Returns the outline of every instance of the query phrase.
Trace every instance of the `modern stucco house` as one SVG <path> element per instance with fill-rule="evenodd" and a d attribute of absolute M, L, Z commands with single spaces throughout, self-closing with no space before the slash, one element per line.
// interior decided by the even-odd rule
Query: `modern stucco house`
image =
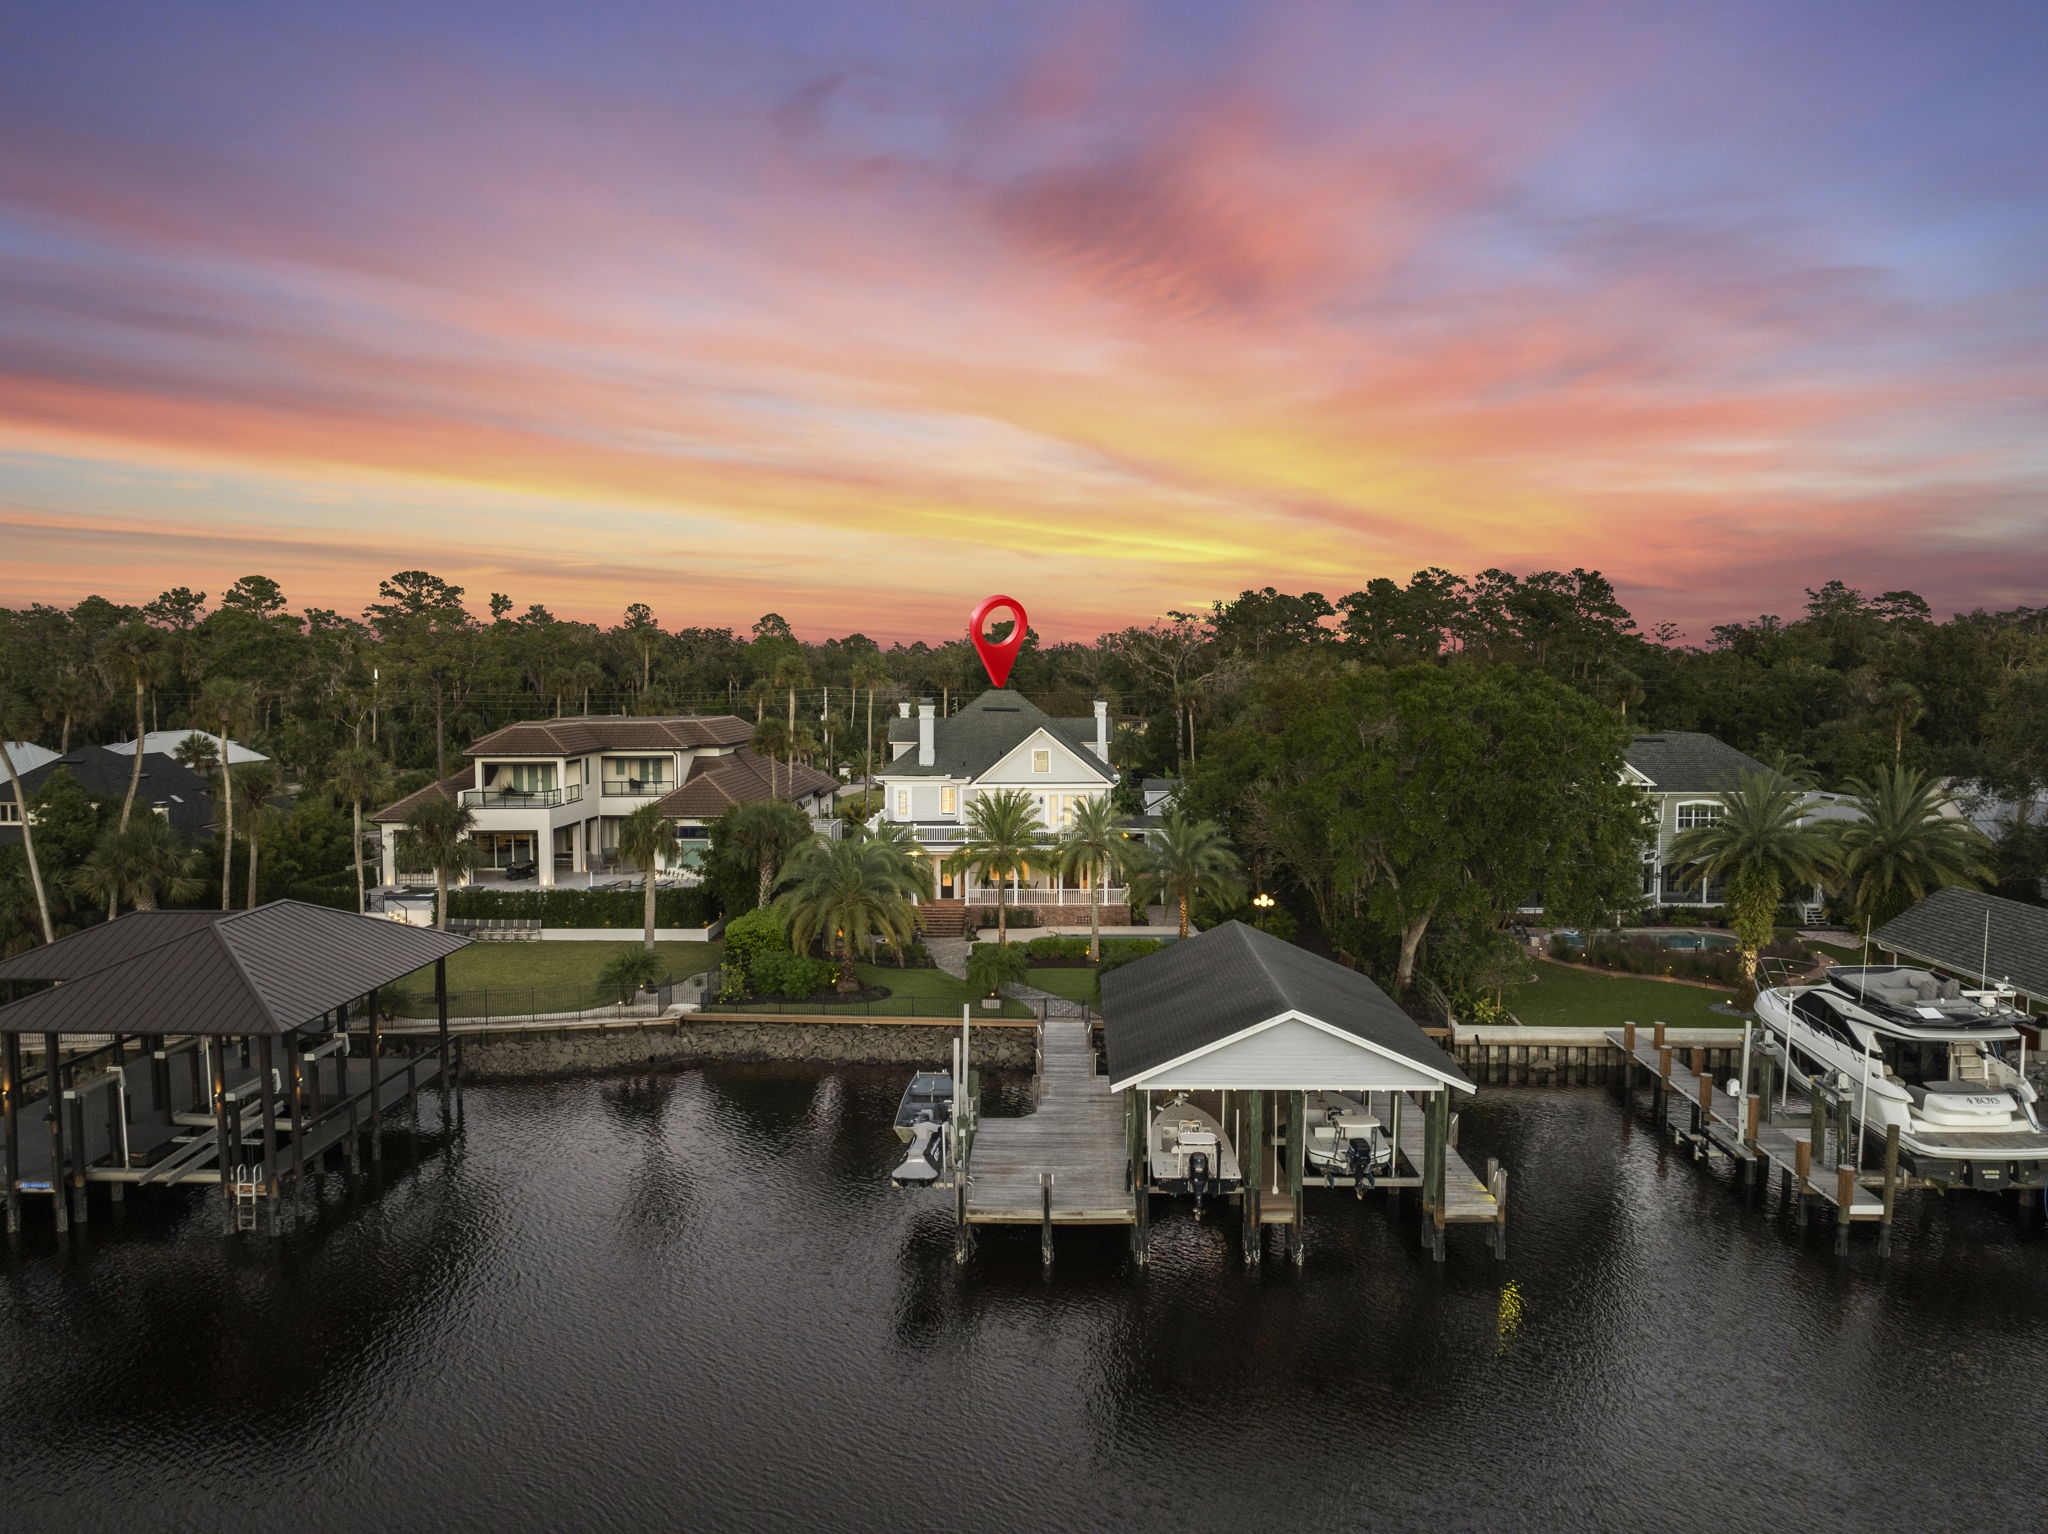
<path fill-rule="evenodd" d="M 752 725 L 734 716 L 625 717 L 591 716 L 521 722 L 482 736 L 468 748 L 469 766 L 374 813 L 382 844 L 382 882 L 389 887 L 416 880 L 399 868 L 398 841 L 404 822 L 416 806 L 432 797 L 453 798 L 472 811 L 482 859 L 474 883 L 532 879 L 541 885 L 588 884 L 596 876 L 634 871 L 617 854 L 619 823 L 642 805 L 657 803 L 675 821 L 685 848 L 679 867 L 691 866 L 707 841 L 707 826 L 733 804 L 780 797 L 798 805 L 821 827 L 829 822 L 837 780 L 808 766 L 777 763 L 752 752 Z"/>
<path fill-rule="evenodd" d="M 890 722 L 891 760 L 877 773 L 882 821 L 912 826 L 920 850 L 932 861 L 932 892 L 925 914 L 927 927 L 936 931 L 956 925 L 966 906 L 995 904 L 996 892 L 967 873 L 953 875 L 942 866 L 947 855 L 962 846 L 970 808 L 978 794 L 1015 789 L 1030 794 L 1042 827 L 1055 835 L 1084 800 L 1111 795 L 1117 776 L 1108 763 L 1110 726 L 1106 701 L 1096 699 L 1092 718 L 1056 718 L 1009 689 L 991 689 L 942 720 L 930 700 L 900 705 L 900 716 Z M 1083 883 L 1036 867 L 1006 884 L 1005 898 L 1010 904 L 1087 906 L 1089 896 Z M 1104 888 L 1104 920 L 1113 924 L 1127 920 L 1121 888 Z"/>

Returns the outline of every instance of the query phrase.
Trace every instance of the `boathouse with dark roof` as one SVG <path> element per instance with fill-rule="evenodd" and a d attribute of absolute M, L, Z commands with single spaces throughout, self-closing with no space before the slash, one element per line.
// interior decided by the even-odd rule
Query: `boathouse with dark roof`
<path fill-rule="evenodd" d="M 1889 955 L 1918 962 L 1987 985 L 2007 983 L 2038 1007 L 2048 1007 L 2048 907 L 2030 905 L 1980 891 L 1956 887 L 1936 891 L 1871 933 L 1871 943 Z"/>
<path fill-rule="evenodd" d="M 1381 1186 L 1421 1189 L 1425 1243 L 1441 1258 L 1446 1224 L 1486 1223 L 1497 1251 L 1504 1251 L 1504 1173 L 1479 1181 L 1452 1145 L 1452 1097 L 1477 1090 L 1455 1060 L 1367 976 L 1243 923 L 1228 922 L 1105 974 L 1101 982 L 1103 1047 L 1110 1091 L 1125 1096 L 1133 1168 L 1146 1168 L 1150 1129 L 1159 1099 L 1192 1101 L 1231 1133 L 1246 1175 L 1242 1197 L 1247 1257 L 1254 1256 L 1263 1226 L 1283 1225 L 1291 1254 L 1300 1261 L 1311 1097 L 1321 1093 L 1351 1099 L 1377 1117 L 1395 1151 Z"/>
<path fill-rule="evenodd" d="M 21 1228 L 23 1195 L 49 1195 L 60 1232 L 90 1217 L 90 1189 L 104 1186 L 118 1202 L 131 1187 L 208 1184 L 220 1187 L 227 1228 L 278 1230 L 281 1199 L 300 1194 L 323 1155 L 381 1160 L 386 1118 L 437 1085 L 446 1129 L 460 1066 L 447 1023 L 445 960 L 466 938 L 294 901 L 277 901 L 245 912 L 138 911 L 0 962 L 0 985 L 42 987 L 0 1006 L 0 1161 L 9 1231 Z M 392 1059 L 383 1052 L 379 990 L 431 964 L 441 1022 L 437 1052 Z M 348 1035 L 351 1014 L 362 1020 L 369 1048 L 355 1054 Z M 30 1069 L 23 1040 L 38 1043 L 40 1060 Z"/>

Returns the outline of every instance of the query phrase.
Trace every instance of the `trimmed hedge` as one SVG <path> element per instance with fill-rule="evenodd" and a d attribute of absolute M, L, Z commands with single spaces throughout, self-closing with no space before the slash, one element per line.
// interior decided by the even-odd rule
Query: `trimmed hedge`
<path fill-rule="evenodd" d="M 358 910 L 357 893 L 353 869 L 339 876 L 331 876 L 299 882 L 289 886 L 287 893 L 291 899 L 353 913 Z"/>
<path fill-rule="evenodd" d="M 644 918 L 644 894 L 638 890 L 603 891 L 559 889 L 496 890 L 468 888 L 449 891 L 449 917 L 456 919 L 538 919 L 544 927 L 641 929 Z M 701 887 L 656 891 L 656 926 L 672 928 L 708 927 L 719 915 L 711 890 Z"/>
<path fill-rule="evenodd" d="M 1087 959 L 1089 955 L 1089 939 L 1084 936 L 1049 936 L 1028 940 L 1020 945 L 1030 959 L 1055 960 Z M 1167 945 L 1161 940 L 1148 938 L 1110 937 L 1102 939 L 1101 947 L 1104 961 L 1126 962 L 1158 951 Z"/>

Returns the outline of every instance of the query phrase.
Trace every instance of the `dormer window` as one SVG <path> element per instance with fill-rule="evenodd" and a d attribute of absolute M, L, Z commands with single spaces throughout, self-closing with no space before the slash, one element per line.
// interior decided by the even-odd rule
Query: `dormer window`
<path fill-rule="evenodd" d="M 1033 751 L 1031 755 L 1031 770 L 1035 773 L 1049 773 L 1051 753 L 1048 749 L 1039 749 Z"/>

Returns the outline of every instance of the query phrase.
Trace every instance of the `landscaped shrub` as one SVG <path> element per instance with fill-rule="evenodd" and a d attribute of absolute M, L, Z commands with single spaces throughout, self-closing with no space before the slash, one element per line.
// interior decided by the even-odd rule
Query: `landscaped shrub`
<path fill-rule="evenodd" d="M 358 911 L 357 894 L 353 871 L 349 870 L 339 874 L 295 883 L 289 887 L 288 894 L 291 899 L 350 912 Z M 374 873 L 369 878 L 374 882 Z"/>
<path fill-rule="evenodd" d="M 988 994 L 996 994 L 1003 984 L 1023 982 L 1028 975 L 1028 956 L 1021 946 L 981 943 L 970 948 L 965 971 L 970 985 Z"/>
<path fill-rule="evenodd" d="M 1733 946 L 1674 950 L 1653 937 L 1606 933 L 1593 935 L 1580 950 L 1553 935 L 1550 956 L 1626 973 L 1693 979 L 1734 986 L 1741 982 L 1740 952 Z M 1762 958 L 1804 961 L 1807 950 L 1794 939 L 1777 939 L 1761 951 Z"/>
<path fill-rule="evenodd" d="M 614 958 L 605 965 L 598 976 L 598 984 L 615 992 L 619 1003 L 628 1003 L 640 989 L 652 986 L 663 978 L 667 971 L 666 963 L 659 954 L 640 949 L 633 949 Z"/>
<path fill-rule="evenodd" d="M 535 889 L 511 890 L 466 888 L 449 891 L 449 916 L 458 919 L 537 919 L 548 928 L 604 928 L 641 929 L 644 921 L 644 894 L 639 890 L 609 890 Z M 709 927 L 720 915 L 711 889 L 700 887 L 660 890 L 656 893 L 656 926 L 668 928 Z"/>
<path fill-rule="evenodd" d="M 1119 937 L 1103 939 L 1102 952 L 1105 967 L 1128 962 L 1160 951 L 1168 945 L 1163 939 Z"/>
<path fill-rule="evenodd" d="M 746 913 L 730 921 L 724 931 L 722 960 L 726 988 L 760 988 L 756 970 L 758 960 L 767 954 L 789 951 L 786 921 L 781 911 L 768 905 Z"/>
<path fill-rule="evenodd" d="M 913 969 L 928 969 L 936 967 L 936 963 L 928 947 L 922 941 L 914 940 L 898 949 L 896 945 L 886 942 L 877 943 L 868 962 L 881 966 L 898 967 Z"/>
<path fill-rule="evenodd" d="M 1047 936 L 1030 940 L 1022 945 L 1031 959 L 1086 960 L 1089 955 L 1089 939 L 1079 936 Z"/>
<path fill-rule="evenodd" d="M 1006 926 L 1011 929 L 1043 926 L 1039 912 L 1032 908 L 1013 905 L 1007 908 L 1008 912 Z M 981 929 L 992 929 L 998 926 L 998 911 L 994 906 L 972 907 L 977 927 Z"/>
<path fill-rule="evenodd" d="M 779 996 L 790 999 L 802 999 L 832 987 L 837 973 L 837 965 L 831 962 L 802 955 L 786 950 L 766 949 L 753 954 L 748 969 L 754 994 Z"/>

